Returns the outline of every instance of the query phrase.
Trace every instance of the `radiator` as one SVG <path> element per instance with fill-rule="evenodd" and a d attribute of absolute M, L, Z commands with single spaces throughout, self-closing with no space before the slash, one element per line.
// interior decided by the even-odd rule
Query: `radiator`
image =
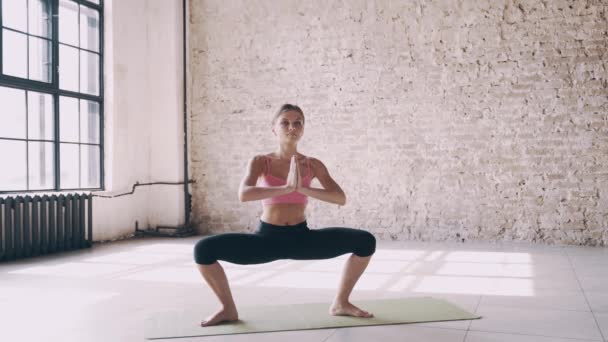
<path fill-rule="evenodd" d="M 90 194 L 69 194 L 67 195 L 21 196 L 0 198 L 0 261 L 4 261 L 57 252 L 92 247 L 92 203 Z"/>

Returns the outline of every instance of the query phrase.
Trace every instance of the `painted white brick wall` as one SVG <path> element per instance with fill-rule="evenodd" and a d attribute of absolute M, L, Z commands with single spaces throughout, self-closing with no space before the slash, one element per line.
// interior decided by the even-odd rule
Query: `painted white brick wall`
<path fill-rule="evenodd" d="M 106 191 L 98 194 L 113 195 L 130 192 L 136 182 L 183 182 L 183 135 L 182 56 L 182 2 L 177 0 L 104 0 L 105 33 L 104 66 L 105 104 L 104 122 L 105 128 L 105 171 Z M 95 198 L 93 206 L 93 241 L 113 240 L 131 236 L 135 231 L 136 220 L 140 229 L 179 225 L 185 222 L 185 205 L 183 185 L 155 185 L 137 187 L 134 194 L 115 198 Z"/>
<path fill-rule="evenodd" d="M 196 0 L 190 2 L 190 81 L 191 175 L 197 182 L 193 187 L 193 217 L 202 233 L 254 230 L 261 210 L 261 203 L 238 203 L 237 190 L 247 161 L 253 154 L 268 152 L 276 148 L 268 122 L 282 103 L 300 104 L 306 115 L 306 132 L 299 151 L 322 159 L 347 194 L 348 202 L 344 208 L 311 200 L 308 216 L 312 227 L 345 226 L 364 228 L 385 239 L 454 240 L 520 240 L 559 244 L 607 245 L 608 239 L 608 1 L 515 1 L 509 0 L 413 1 L 352 1 Z"/>

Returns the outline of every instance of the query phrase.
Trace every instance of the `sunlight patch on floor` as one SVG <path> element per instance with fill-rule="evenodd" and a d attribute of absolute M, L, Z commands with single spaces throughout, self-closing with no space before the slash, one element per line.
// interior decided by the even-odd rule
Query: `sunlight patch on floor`
<path fill-rule="evenodd" d="M 56 265 L 27 267 L 25 268 L 9 272 L 9 274 L 25 274 L 34 275 L 57 276 L 62 276 L 84 278 L 104 276 L 137 268 L 132 265 L 124 265 L 80 262 L 68 262 Z"/>

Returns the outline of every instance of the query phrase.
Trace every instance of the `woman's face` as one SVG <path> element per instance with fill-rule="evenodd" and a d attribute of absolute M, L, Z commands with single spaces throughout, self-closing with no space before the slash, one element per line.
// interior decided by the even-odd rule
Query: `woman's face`
<path fill-rule="evenodd" d="M 275 135 L 282 141 L 287 141 L 296 142 L 300 139 L 303 134 L 304 130 L 304 119 L 302 115 L 296 111 L 287 111 L 279 115 L 275 121 L 272 130 Z"/>

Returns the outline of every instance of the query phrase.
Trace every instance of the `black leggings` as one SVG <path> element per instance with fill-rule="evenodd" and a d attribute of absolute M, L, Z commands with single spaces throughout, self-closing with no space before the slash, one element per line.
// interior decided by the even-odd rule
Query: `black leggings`
<path fill-rule="evenodd" d="M 338 228 L 308 229 L 306 221 L 296 225 L 286 226 L 277 226 L 261 221 L 256 233 L 227 233 L 205 237 L 196 243 L 194 250 L 194 257 L 197 264 L 209 265 L 221 260 L 239 264 L 260 264 L 282 259 L 304 260 L 333 258 L 346 253 L 353 253 L 358 256 L 365 257 L 372 255 L 375 251 L 376 241 L 375 237 L 367 231 L 350 228 Z"/>

